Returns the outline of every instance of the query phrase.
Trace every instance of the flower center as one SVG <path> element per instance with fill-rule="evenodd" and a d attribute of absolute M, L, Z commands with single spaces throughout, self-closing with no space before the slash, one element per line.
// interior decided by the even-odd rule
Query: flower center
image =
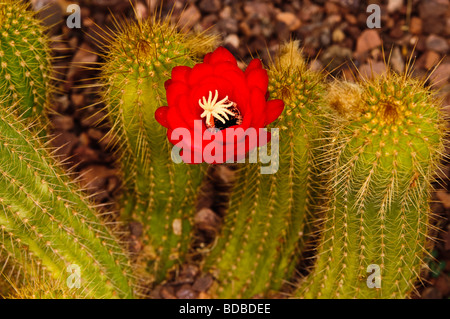
<path fill-rule="evenodd" d="M 219 91 L 215 90 L 215 94 L 213 98 L 212 91 L 209 91 L 208 101 L 205 96 L 201 99 L 199 99 L 199 105 L 205 111 L 201 114 L 201 118 L 206 117 L 206 126 L 209 128 L 217 128 L 221 130 L 234 125 L 238 125 L 242 123 L 242 117 L 236 103 L 229 100 L 227 96 L 218 102 L 218 92 Z"/>

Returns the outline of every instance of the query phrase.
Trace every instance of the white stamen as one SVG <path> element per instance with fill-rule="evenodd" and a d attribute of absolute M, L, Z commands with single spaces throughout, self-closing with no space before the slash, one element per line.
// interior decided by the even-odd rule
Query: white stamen
<path fill-rule="evenodd" d="M 231 111 L 227 109 L 235 105 L 235 103 L 230 101 L 227 103 L 224 102 L 228 101 L 228 96 L 218 102 L 218 92 L 219 91 L 215 90 L 214 98 L 212 98 L 212 91 L 209 91 L 208 101 L 204 96 L 202 104 L 202 99 L 199 99 L 199 104 L 205 111 L 201 114 L 201 118 L 206 117 L 206 123 L 213 127 L 213 121 L 212 117 L 213 117 L 219 120 L 225 125 L 225 119 L 227 120 L 229 119 L 228 115 L 236 115 Z"/>

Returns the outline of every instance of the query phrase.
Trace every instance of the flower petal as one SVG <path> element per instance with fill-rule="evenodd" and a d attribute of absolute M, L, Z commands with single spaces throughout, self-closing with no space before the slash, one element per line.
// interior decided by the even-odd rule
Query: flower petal
<path fill-rule="evenodd" d="M 223 76 L 223 73 L 226 72 L 234 72 L 244 79 L 245 79 L 245 76 L 243 72 L 239 68 L 237 65 L 227 61 L 228 62 L 221 62 L 213 65 L 214 70 L 214 74 L 218 76 Z"/>
<path fill-rule="evenodd" d="M 267 102 L 266 111 L 266 115 L 265 126 L 271 123 L 277 119 L 281 114 L 283 112 L 284 106 L 284 102 L 281 100 L 277 99 L 275 100 L 271 100 Z"/>
<path fill-rule="evenodd" d="M 264 95 L 267 90 L 268 86 L 268 78 L 267 71 L 262 69 L 254 69 L 247 73 L 246 72 L 246 77 L 247 83 L 249 88 L 256 87 L 260 89 L 264 93 Z"/>
<path fill-rule="evenodd" d="M 233 55 L 226 49 L 223 47 L 219 47 L 214 51 L 208 59 L 208 64 L 213 64 L 221 62 L 230 62 L 236 65 L 237 65 L 237 62 Z"/>
<path fill-rule="evenodd" d="M 172 107 L 178 104 L 178 100 L 181 95 L 188 94 L 189 90 L 189 88 L 184 82 L 176 81 L 172 81 L 168 87 L 166 89 L 166 93 L 167 103 L 169 107 Z"/>
<path fill-rule="evenodd" d="M 262 64 L 260 59 L 253 59 L 249 64 L 246 69 L 245 72 L 245 74 L 247 74 L 251 71 L 257 69 L 262 69 Z"/>
<path fill-rule="evenodd" d="M 159 124 L 167 128 L 169 127 L 167 120 L 167 113 L 169 109 L 169 107 L 167 106 L 161 106 L 163 107 L 159 107 L 155 112 L 155 118 Z"/>
<path fill-rule="evenodd" d="M 250 98 L 250 104 L 249 104 L 252 110 L 253 117 L 252 118 L 251 126 L 257 128 L 259 128 L 264 127 L 266 116 L 265 114 L 267 110 L 266 109 L 266 101 L 264 95 L 261 90 L 257 88 L 253 88 L 251 91 Z"/>
<path fill-rule="evenodd" d="M 204 56 L 203 63 L 208 63 L 209 65 L 212 54 L 212 52 L 208 53 Z"/>
<path fill-rule="evenodd" d="M 173 130 L 179 128 L 186 127 L 186 124 L 184 120 L 180 115 L 177 108 L 173 107 L 169 107 L 169 109 L 167 112 L 167 119 L 168 127 Z"/>
<path fill-rule="evenodd" d="M 186 66 L 177 66 L 172 69 L 171 76 L 172 81 L 176 81 L 187 82 L 188 77 L 192 69 L 190 67 Z"/>
<path fill-rule="evenodd" d="M 197 84 L 206 77 L 207 77 L 213 74 L 213 69 L 211 65 L 203 63 L 199 64 L 196 64 L 192 69 L 188 77 L 188 83 L 190 86 L 194 86 Z"/>

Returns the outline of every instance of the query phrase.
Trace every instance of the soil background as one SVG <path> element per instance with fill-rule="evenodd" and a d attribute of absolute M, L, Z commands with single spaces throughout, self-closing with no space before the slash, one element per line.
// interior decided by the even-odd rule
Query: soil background
<path fill-rule="evenodd" d="M 110 203 L 112 209 L 120 189 L 121 181 L 114 167 L 113 151 L 107 147 L 109 141 L 103 137 L 109 128 L 107 123 L 96 124 L 104 115 L 99 105 L 95 77 L 98 71 L 85 69 L 82 64 L 103 62 L 96 53 L 100 52 L 103 31 L 113 27 L 113 16 L 135 19 L 135 13 L 141 19 L 150 18 L 156 14 L 169 18 L 181 28 L 217 34 L 225 47 L 233 53 L 243 68 L 253 57 L 260 57 L 266 65 L 282 43 L 290 39 L 300 40 L 305 55 L 310 61 L 310 67 L 315 70 L 325 70 L 332 76 L 354 80 L 356 66 L 364 77 L 382 73 L 389 67 L 399 72 L 404 71 L 410 57 L 415 61 L 412 76 L 419 77 L 429 76 L 426 84 L 439 89 L 443 99 L 443 106 L 450 105 L 450 41 L 450 0 L 397 0 L 375 1 L 345 0 L 324 1 L 302 0 L 282 1 L 200 0 L 184 1 L 180 0 L 132 0 L 134 12 L 129 0 L 30 0 L 32 7 L 47 21 L 53 41 L 53 53 L 55 57 L 55 77 L 61 80 L 52 108 L 59 114 L 51 117 L 55 136 L 53 145 L 59 147 L 58 154 L 80 175 L 83 186 L 91 188 L 98 203 Z M 450 297 L 450 206 L 449 182 L 450 164 L 438 178 L 445 189 L 437 190 L 432 205 L 433 212 L 442 217 L 438 225 L 441 229 L 432 254 L 436 259 L 430 262 L 431 271 L 424 286 L 420 290 L 421 298 L 437 299 Z M 177 280 L 158 287 L 151 292 L 152 298 L 206 298 L 213 278 L 200 274 L 196 265 L 184 265 Z M 65 21 L 69 14 L 65 10 L 70 3 L 80 4 L 82 28 L 67 28 Z M 381 9 L 381 28 L 369 29 L 366 24 L 371 12 L 365 12 L 369 4 L 378 4 Z M 131 250 L 138 252 L 141 248 L 139 237 L 140 225 L 133 223 L 130 227 Z M 220 223 L 211 211 L 203 210 L 198 219 L 206 227 L 217 227 Z M 223 177 L 230 172 L 219 172 Z"/>

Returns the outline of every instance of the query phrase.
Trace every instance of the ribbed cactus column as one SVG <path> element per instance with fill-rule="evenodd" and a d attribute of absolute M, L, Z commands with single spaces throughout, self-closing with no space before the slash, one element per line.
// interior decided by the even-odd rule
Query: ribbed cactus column
<path fill-rule="evenodd" d="M 210 255 L 206 258 L 205 269 L 211 271 L 218 279 L 218 288 L 212 293 L 221 298 L 249 298 L 256 295 L 265 296 L 272 290 L 277 291 L 285 281 L 289 280 L 300 258 L 308 227 L 307 220 L 317 207 L 313 197 L 317 190 L 319 180 L 317 172 L 316 160 L 318 143 L 322 135 L 325 121 L 321 107 L 323 103 L 321 96 L 323 92 L 323 85 L 321 76 L 308 70 L 299 50 L 297 42 L 291 42 L 283 47 L 278 58 L 268 71 L 270 97 L 281 99 L 285 102 L 285 108 L 281 116 L 272 126 L 279 129 L 279 170 L 272 174 L 261 174 L 260 168 L 266 164 L 240 164 L 237 180 L 232 193 L 222 232 Z"/>
<path fill-rule="evenodd" d="M 175 164 L 171 157 L 171 146 L 166 136 L 166 129 L 155 121 L 155 112 L 157 108 L 166 104 L 164 82 L 170 78 L 172 68 L 177 65 L 193 66 L 197 52 L 208 52 L 212 47 L 215 39 L 202 36 L 188 38 L 166 22 L 153 21 L 123 26 L 121 30 L 110 43 L 106 63 L 102 66 L 103 78 L 106 84 L 105 99 L 119 148 L 119 161 L 124 173 L 125 186 L 122 200 L 125 207 L 121 215 L 139 221 L 144 227 L 145 258 L 150 273 L 155 276 L 155 281 L 159 282 L 165 278 L 168 270 L 182 261 L 189 247 L 196 201 L 196 195 L 204 174 L 204 166 L 200 165 Z"/>
<path fill-rule="evenodd" d="M 329 162 L 329 191 L 330 199 L 322 236 L 317 253 L 317 261 L 311 274 L 302 282 L 296 296 L 307 298 L 405 298 L 413 291 L 422 269 L 430 226 L 429 194 L 432 188 L 431 183 L 442 153 L 445 129 L 439 103 L 429 90 L 424 89 L 421 83 L 403 76 L 390 74 L 360 84 L 336 83 L 330 88 L 328 100 L 341 116 L 337 120 L 325 160 Z M 379 273 L 381 282 L 376 280 Z"/>
<path fill-rule="evenodd" d="M 26 117 L 39 115 L 48 103 L 48 97 L 51 91 L 51 83 L 50 79 L 51 65 L 51 59 L 48 36 L 44 33 L 45 29 L 35 17 L 34 11 L 27 10 L 29 5 L 21 1 L 7 0 L 0 1 L 0 94 L 7 98 L 6 104 L 11 104 L 14 102 L 20 101 L 17 112 L 24 115 Z"/>
<path fill-rule="evenodd" d="M 4 275 L 10 275 L 9 280 L 20 288 L 22 281 L 17 282 L 16 278 L 23 278 L 25 284 L 45 290 L 45 287 L 58 287 L 58 291 L 54 291 L 46 296 L 68 296 L 84 298 L 109 298 L 113 297 L 130 298 L 133 294 L 132 280 L 130 274 L 130 267 L 126 252 L 122 249 L 120 240 L 115 234 L 111 227 L 106 227 L 113 222 L 101 218 L 89 201 L 76 187 L 53 159 L 38 138 L 32 135 L 26 125 L 13 114 L 9 114 L 7 105 L 0 103 L 0 262 L 0 269 Z M 67 284 L 70 274 L 68 268 L 80 271 L 69 281 L 76 283 L 80 277 L 79 288 Z M 4 269 L 13 270 L 7 273 Z M 18 297 L 22 296 L 20 290 Z"/>

